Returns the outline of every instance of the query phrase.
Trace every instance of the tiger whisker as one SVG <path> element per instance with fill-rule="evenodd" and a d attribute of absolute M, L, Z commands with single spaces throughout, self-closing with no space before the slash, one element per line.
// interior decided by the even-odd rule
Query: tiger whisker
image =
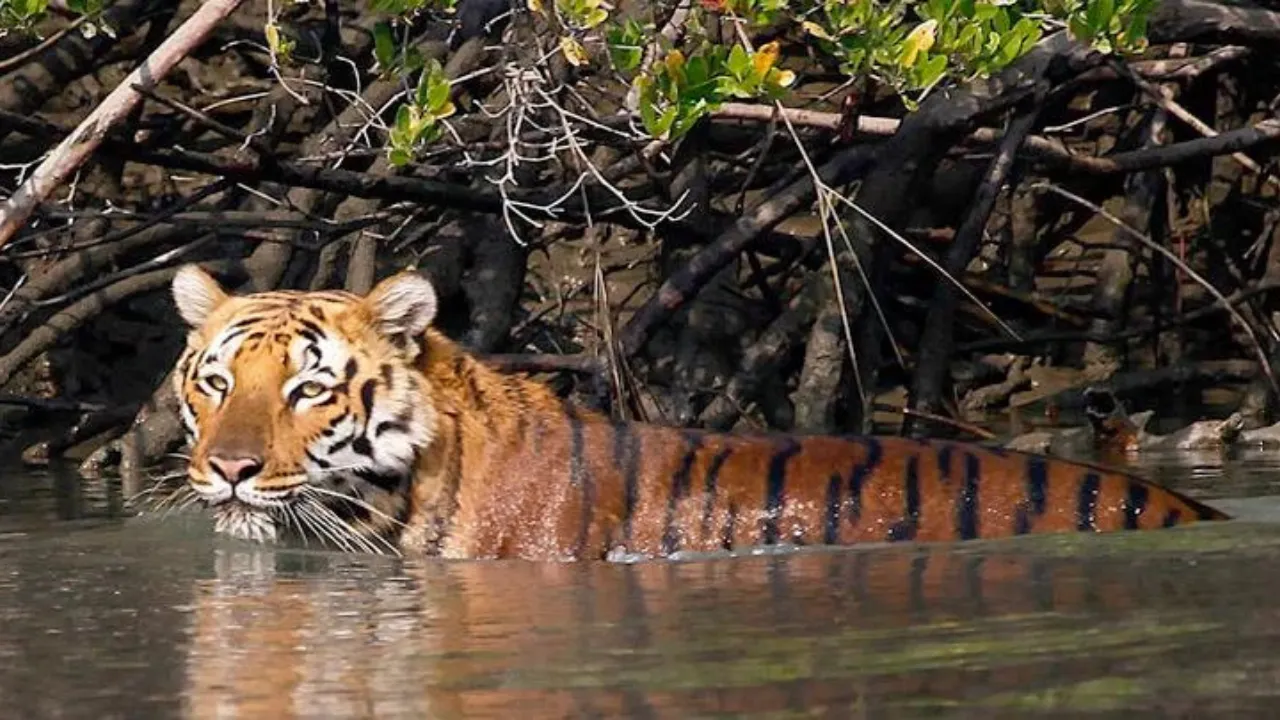
<path fill-rule="evenodd" d="M 405 523 L 394 517 L 376 508 L 371 504 L 361 498 L 325 488 L 311 485 L 303 488 L 303 492 L 309 492 L 350 502 L 389 522 L 401 527 L 408 527 Z"/>
<path fill-rule="evenodd" d="M 165 496 L 156 501 L 151 504 L 151 510 L 154 512 L 165 511 L 162 515 L 162 517 L 166 516 L 172 510 L 175 503 L 179 500 L 195 493 L 186 486 L 182 485 L 175 488 Z"/>
<path fill-rule="evenodd" d="M 319 537 L 326 538 L 344 550 L 350 552 L 354 550 L 353 546 L 342 527 L 335 524 L 333 520 L 320 512 L 328 509 L 312 501 L 308 501 L 299 507 Z"/>
<path fill-rule="evenodd" d="M 151 478 L 153 482 L 147 487 L 141 490 L 127 498 L 127 502 L 133 503 L 145 497 L 156 493 L 163 489 L 169 481 L 186 474 L 184 473 L 173 475 L 162 475 L 157 477 Z M 185 488 L 185 484 L 181 486 Z"/>
<path fill-rule="evenodd" d="M 323 541 L 326 539 L 345 550 L 350 550 L 351 546 L 349 542 L 335 533 L 327 519 L 320 517 L 312 506 L 312 501 L 306 500 L 295 506 L 297 515 L 300 520 L 304 520 L 306 524 L 315 534 L 317 538 Z"/>
<path fill-rule="evenodd" d="M 306 530 L 300 518 L 294 505 L 290 504 L 284 508 L 284 514 L 287 518 L 291 518 L 294 525 L 297 529 L 298 534 L 305 546 L 309 546 L 309 539 L 307 535 Z"/>
<path fill-rule="evenodd" d="M 371 552 L 382 553 L 373 549 L 375 540 L 396 555 L 400 555 L 398 548 L 375 529 L 366 525 L 368 532 L 361 532 L 350 522 L 340 517 L 326 504 L 321 501 L 320 506 L 333 517 L 334 521 L 342 525 L 366 547 L 370 548 Z M 380 512 L 371 508 L 369 509 L 374 512 Z"/>
<path fill-rule="evenodd" d="M 372 554 L 383 554 L 367 535 L 361 533 L 349 523 L 336 514 L 333 509 L 312 497 L 309 504 L 352 540 Z M 393 554 L 399 557 L 400 553 L 396 547 L 379 534 L 372 534 L 373 538 L 381 542 Z"/>
<path fill-rule="evenodd" d="M 199 501 L 199 496 L 193 492 L 189 492 L 180 502 L 171 501 L 169 505 L 162 515 L 162 519 L 167 517 L 173 513 L 182 511 Z M 176 497 L 180 494 L 175 492 L 170 498 Z"/>

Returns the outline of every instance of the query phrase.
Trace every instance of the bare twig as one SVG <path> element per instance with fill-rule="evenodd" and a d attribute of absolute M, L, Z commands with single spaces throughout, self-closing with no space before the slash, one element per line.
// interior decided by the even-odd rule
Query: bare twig
<path fill-rule="evenodd" d="M 64 399 L 54 398 L 50 399 L 36 398 L 15 395 L 8 393 L 0 393 L 0 406 L 9 405 L 35 410 L 55 412 L 94 412 L 104 409 L 104 405 L 93 403 L 87 403 Z"/>
<path fill-rule="evenodd" d="M 1258 339 L 1253 327 L 1222 293 L 1207 280 L 1184 262 L 1175 254 L 1129 226 L 1116 216 L 1100 206 L 1074 193 L 1047 182 L 1039 182 L 1031 185 L 1031 189 L 1053 192 L 1087 208 L 1104 218 L 1143 245 L 1164 256 L 1170 262 L 1196 281 L 1219 302 L 1240 325 L 1251 341 L 1261 367 L 1270 382 L 1273 392 L 1280 396 L 1280 389 L 1265 350 Z"/>
<path fill-rule="evenodd" d="M 1171 88 L 1152 84 L 1140 77 L 1122 62 L 1113 60 L 1111 64 L 1115 69 L 1155 102 L 1159 107 L 1180 120 L 1207 138 L 1216 138 L 1220 134 L 1174 100 Z M 1229 156 L 1248 169 L 1262 176 L 1265 181 L 1280 188 L 1280 179 L 1268 173 L 1255 161 L 1243 153 L 1236 151 Z"/>
<path fill-rule="evenodd" d="M 82 122 L 74 133 L 63 140 L 53 152 L 0 208 L 0 247 L 4 246 L 40 203 L 64 180 L 81 165 L 98 146 L 110 128 L 129 114 L 142 98 L 133 87 L 136 83 L 152 88 L 180 61 L 211 32 L 215 25 L 232 12 L 243 0 L 208 0 L 180 27 L 157 48 L 140 67 L 136 69 Z"/>

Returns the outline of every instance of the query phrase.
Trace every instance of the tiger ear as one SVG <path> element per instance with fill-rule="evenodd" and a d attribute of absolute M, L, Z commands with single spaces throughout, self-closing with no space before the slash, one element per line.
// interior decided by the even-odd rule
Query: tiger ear
<path fill-rule="evenodd" d="M 437 315 L 437 295 L 431 282 L 417 273 L 403 272 L 385 279 L 373 288 L 364 300 L 367 312 L 380 331 L 387 335 L 399 335 L 417 336 L 424 332 Z"/>
<path fill-rule="evenodd" d="M 180 316 L 193 328 L 201 327 L 213 311 L 230 297 L 216 280 L 196 265 L 187 265 L 179 269 L 172 282 L 172 293 Z"/>

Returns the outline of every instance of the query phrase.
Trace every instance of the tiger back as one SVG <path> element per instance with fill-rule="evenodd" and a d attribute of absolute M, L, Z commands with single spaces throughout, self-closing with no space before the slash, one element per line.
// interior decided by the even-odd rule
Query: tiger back
<path fill-rule="evenodd" d="M 174 375 L 191 449 L 187 485 L 214 510 L 218 530 L 249 540 L 270 540 L 296 534 L 360 553 L 416 551 L 461 558 L 599 559 L 613 555 L 667 556 L 678 551 L 722 551 L 765 545 L 840 545 L 879 541 L 951 541 L 1050 532 L 1149 529 L 1226 518 L 1226 514 L 1138 476 L 1084 463 L 963 443 L 900 438 L 730 434 L 619 422 L 565 402 L 540 382 L 491 368 L 429 326 L 437 313 L 435 291 L 427 280 L 410 272 L 386 279 L 365 297 L 339 292 L 278 291 L 235 297 L 193 265 L 178 272 L 172 290 L 180 313 L 192 329 Z"/>

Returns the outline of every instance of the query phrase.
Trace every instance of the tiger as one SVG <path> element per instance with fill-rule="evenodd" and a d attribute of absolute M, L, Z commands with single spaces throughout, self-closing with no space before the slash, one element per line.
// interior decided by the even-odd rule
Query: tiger
<path fill-rule="evenodd" d="M 1100 465 L 958 441 L 879 435 L 844 436 L 753 431 L 721 432 L 621 420 L 560 398 L 550 386 L 524 374 L 500 371 L 432 326 L 439 302 L 432 282 L 412 269 L 391 274 L 364 295 L 332 290 L 279 290 L 235 295 L 195 264 L 177 270 L 170 291 L 189 333 L 172 373 L 188 447 L 184 486 L 211 511 L 216 532 L 255 542 L 312 540 L 337 551 L 384 554 L 418 553 L 456 559 L 603 560 L 759 550 L 768 546 L 848 545 L 872 542 L 949 542 L 1055 532 L 1149 529 L 1229 518 L 1224 512 L 1139 476 Z"/>

